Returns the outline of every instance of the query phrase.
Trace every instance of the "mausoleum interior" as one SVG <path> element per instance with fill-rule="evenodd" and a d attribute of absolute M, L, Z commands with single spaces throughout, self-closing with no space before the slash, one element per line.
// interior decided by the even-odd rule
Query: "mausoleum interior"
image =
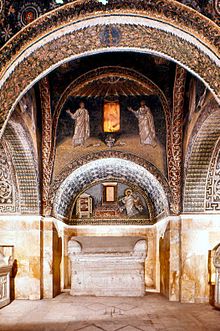
<path fill-rule="evenodd" d="M 220 2 L 216 0 L 197 1 L 85 0 L 20 1 L 0 0 L 0 262 L 0 331 L 2 313 L 16 304 L 41 300 L 68 300 L 76 305 L 85 297 L 104 297 L 107 302 L 113 298 L 144 300 L 145 307 L 152 296 L 154 304 L 174 302 L 191 307 L 207 307 L 214 315 L 220 306 L 220 111 L 219 28 Z M 143 326 L 109 329 L 89 325 L 84 330 L 149 330 Z M 220 317 L 216 313 L 217 328 L 206 325 L 208 330 L 220 330 Z M 192 330 L 176 326 L 171 330 Z"/>

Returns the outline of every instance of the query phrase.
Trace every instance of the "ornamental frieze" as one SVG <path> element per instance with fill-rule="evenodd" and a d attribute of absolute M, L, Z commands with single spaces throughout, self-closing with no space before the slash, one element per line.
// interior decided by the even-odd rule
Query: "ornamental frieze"
<path fill-rule="evenodd" d="M 200 15 L 189 7 L 183 6 L 175 1 L 170 0 L 162 1 L 158 0 L 154 1 L 148 0 L 143 1 L 137 0 L 122 1 L 120 0 L 109 0 L 106 5 L 94 0 L 89 1 L 78 1 L 67 4 L 50 12 L 31 23 L 27 28 L 23 30 L 22 35 L 18 35 L 13 38 L 13 42 L 5 46 L 5 59 L 1 59 L 0 63 L 4 64 L 10 57 L 9 53 L 15 54 L 19 49 L 23 48 L 24 44 L 28 43 L 40 33 L 44 34 L 56 29 L 60 26 L 64 26 L 68 22 L 72 22 L 77 19 L 86 17 L 93 14 L 98 15 L 102 15 L 114 11 L 115 13 L 130 12 L 134 14 L 146 15 L 149 17 L 153 17 L 158 20 L 163 20 L 174 26 L 176 25 L 182 27 L 182 29 L 187 28 L 191 31 L 197 33 L 200 38 L 202 32 L 207 42 L 216 45 L 218 41 L 218 32 L 212 22 Z"/>
<path fill-rule="evenodd" d="M 10 158 L 5 142 L 4 143 L 4 147 L 2 143 L 1 145 L 0 143 L 0 213 L 11 213 L 16 212 L 16 207 L 15 198 L 16 190 L 14 182 L 12 167 L 9 160 Z"/>

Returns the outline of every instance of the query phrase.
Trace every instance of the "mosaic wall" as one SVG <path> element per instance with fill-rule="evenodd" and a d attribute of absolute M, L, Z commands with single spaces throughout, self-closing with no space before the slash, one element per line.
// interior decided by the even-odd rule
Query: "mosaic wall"
<path fill-rule="evenodd" d="M 55 0 L 45 0 L 47 1 L 33 0 L 27 1 L 23 0 L 19 1 L 7 0 L 0 0 L 0 47 L 11 38 L 14 34 L 18 32 L 21 28 L 30 23 L 43 14 L 52 10 L 62 5 L 72 1 L 66 0 L 57 1 Z M 201 1 L 197 0 L 192 1 L 190 0 L 180 0 L 178 1 L 190 7 L 219 24 L 219 19 L 220 7 L 219 0 L 205 0 Z M 111 3 L 111 0 L 106 2 Z"/>
<path fill-rule="evenodd" d="M 80 193 L 74 202 L 72 208 L 71 217 L 67 224 L 75 225 L 96 224 L 100 225 L 104 224 L 108 225 L 119 224 L 138 224 L 142 223 L 153 224 L 155 219 L 154 214 L 153 206 L 151 202 L 144 192 L 136 185 L 129 183 L 127 184 L 121 180 L 116 182 L 101 182 L 90 187 L 83 192 Z M 110 199 L 107 199 L 106 192 L 106 188 L 110 187 Z M 106 200 L 112 200 L 107 202 Z"/>
<path fill-rule="evenodd" d="M 76 196 L 90 184 L 97 180 L 110 180 L 117 181 L 117 179 L 125 180 L 130 183 L 133 183 L 140 187 L 148 196 L 154 206 L 155 214 L 158 216 L 163 212 L 167 213 L 169 208 L 169 203 L 165 194 L 164 189 L 154 176 L 140 166 L 130 161 L 114 158 L 107 158 L 87 163 L 74 171 L 65 179 L 59 188 L 55 197 L 54 204 L 54 216 L 68 220 L 70 217 L 70 213 L 71 207 Z"/>
<path fill-rule="evenodd" d="M 110 47 L 124 47 L 128 45 L 132 47 L 140 47 L 145 51 L 151 41 L 151 50 L 157 52 L 164 48 L 164 52 L 174 58 L 186 65 L 189 63 L 198 74 L 204 75 L 203 78 L 217 90 L 219 89 L 219 80 L 215 80 L 219 73 L 210 56 L 202 52 L 202 58 L 199 47 L 188 42 L 178 35 L 171 35 L 168 31 L 156 30 L 146 25 L 136 26 L 132 20 L 131 24 L 124 23 L 111 24 L 104 26 L 96 22 L 92 26 L 80 27 L 75 35 L 71 29 L 63 36 L 49 42 L 33 52 L 33 57 L 23 59 L 3 86 L 1 90 L 0 101 L 2 101 L 2 106 L 1 110 L 6 113 L 13 103 L 13 99 L 23 91 L 23 89 L 45 70 L 49 69 L 52 65 L 56 65 L 58 61 L 64 61 L 66 54 L 71 55 L 81 54 L 86 51 L 94 52 L 104 46 L 107 50 Z M 195 170 L 201 157 L 193 152 L 190 160 L 185 191 L 186 195 L 184 203 L 187 211 L 192 211 L 193 207 L 197 211 L 201 209 L 202 194 L 200 185 L 204 187 L 204 183 L 201 184 L 201 175 L 196 179 Z M 185 9 L 185 15 L 174 20 L 178 27 L 183 26 L 189 34 L 189 29 L 195 29 L 195 36 L 200 30 L 204 35 L 204 46 L 207 40 L 207 48 L 209 44 L 213 46 L 213 54 L 218 45 L 216 33 L 210 33 L 218 29 L 207 20 L 207 26 L 202 27 L 202 19 L 197 22 L 193 20 L 193 26 L 190 25 L 191 11 Z M 155 99 L 151 104 L 150 98 L 146 97 L 146 104 L 149 100 L 150 107 L 154 109 L 155 113 L 153 115 L 156 125 L 156 134 L 159 142 L 165 147 L 165 131 L 162 131 L 165 121 L 162 115 L 161 107 L 157 106 Z M 8 43 L 5 49 L 2 65 L 4 65 L 4 60 L 21 47 L 22 43 L 28 42 L 32 39 L 34 30 L 38 27 L 33 25 L 26 30 L 26 34 L 19 41 L 19 43 L 13 43 L 11 50 Z M 166 3 L 155 1 L 155 9 L 152 9 L 151 3 L 147 1 L 144 5 L 144 10 L 152 11 L 154 16 L 160 4 L 163 12 L 162 22 L 164 17 L 172 22 L 173 17 L 172 10 L 172 0 Z M 93 13 L 94 8 L 91 8 L 93 2 L 91 1 L 86 5 L 79 4 L 77 8 L 78 14 L 73 7 L 69 9 L 61 15 L 57 26 L 66 19 L 65 15 L 70 10 L 71 15 L 69 19 L 76 19 L 77 15 L 81 16 Z M 74 127 L 63 112 L 58 130 L 58 142 L 61 144 L 66 138 L 71 136 L 71 131 Z M 37 9 L 23 8 L 21 12 L 23 16 L 21 19 L 21 24 L 26 24 L 40 15 L 41 9 L 37 15 Z M 176 131 L 172 132 L 173 138 L 178 136 L 178 146 L 174 146 L 173 150 L 181 149 L 181 135 L 178 131 L 182 126 L 182 109 L 176 120 L 178 126 Z M 36 188 L 33 199 L 28 195 L 25 197 L 27 205 L 37 209 L 39 208 L 38 188 Z M 135 123 L 135 119 L 131 115 L 126 124 L 125 117 L 123 115 L 124 125 L 129 131 L 137 135 L 137 123 L 131 127 L 131 122 Z M 101 123 L 101 117 L 96 115 L 93 121 L 91 131 L 94 136 L 100 128 L 97 129 L 97 122 Z M 76 108 L 79 101 L 80 100 L 71 96 L 67 101 L 67 107 Z M 42 18 L 41 34 L 44 28 L 55 28 L 55 25 L 46 19 Z M 208 151 L 204 146 L 204 158 L 210 153 L 216 138 L 216 135 L 210 146 Z M 25 187 L 26 178 L 22 183 L 21 186 L 30 193 L 33 187 Z M 131 2 L 137 6 L 137 10 L 142 11 L 141 2 L 136 1 Z M 108 11 L 112 7 L 116 6 L 117 2 L 109 1 Z M 131 3 L 125 2 L 125 7 L 132 11 Z M 101 14 L 103 8 L 101 4 L 95 3 Z M 197 10 L 201 12 L 201 7 L 198 3 L 194 2 L 194 6 L 197 6 Z M 163 209 L 158 205 L 156 209 L 159 214 Z M 184 85 L 186 76 L 185 69 L 183 69 L 184 80 L 182 85 Z M 38 180 L 36 172 L 35 175 L 36 187 L 38 187 Z M 135 100 L 132 107 L 137 108 L 138 104 Z M 92 103 L 90 99 L 87 106 L 92 108 Z M 180 197 L 180 187 L 178 187 L 178 200 Z M 54 12 L 50 15 L 54 17 L 59 14 Z M 179 102 L 177 99 L 176 106 L 179 111 Z M 81 44 L 82 37 L 85 39 L 85 43 Z M 181 169 L 181 159 L 179 162 L 179 169 Z M 192 180 L 189 173 L 194 174 Z M 18 162 L 19 169 L 23 166 Z M 143 32 L 148 38 L 143 38 Z M 202 60 L 204 60 L 204 65 L 200 65 Z M 193 163 L 193 158 L 197 158 L 195 163 Z M 63 51 L 57 52 L 58 47 Z M 51 102 L 54 110 L 55 103 Z M 208 168 L 208 161 L 206 158 L 206 165 Z M 122 109 L 122 113 L 125 114 L 125 109 Z M 195 180 L 200 182 L 195 185 Z M 42 9 L 42 13 L 48 11 Z M 175 121 L 175 113 L 172 120 Z M 174 161 L 176 155 L 172 155 Z M 195 204 L 192 208 L 192 200 Z M 21 173 L 23 170 L 18 174 L 22 178 Z M 171 175 L 176 183 L 175 177 Z M 34 66 L 37 60 L 38 65 Z M 31 175 L 34 177 L 34 170 Z M 57 99 L 56 91 L 54 94 Z M 207 136 L 205 134 L 203 141 Z M 50 3 L 47 4 L 49 9 Z M 186 48 L 189 53 L 185 52 Z M 13 12 L 13 4 L 11 9 Z M 65 67 L 65 63 L 61 70 Z M 175 109 L 175 101 L 173 105 Z M 92 118 L 92 110 L 90 114 Z M 217 8 L 215 2 L 215 9 Z"/>
<path fill-rule="evenodd" d="M 185 212 L 203 212 L 205 209 L 214 211 L 219 206 L 215 203 L 213 194 L 213 190 L 210 186 L 210 184 L 212 188 L 213 179 L 215 179 L 215 175 L 213 178 L 213 167 L 211 166 L 209 170 L 209 166 L 213 151 L 217 140 L 220 134 L 220 111 L 216 111 L 209 116 L 204 122 L 194 140 L 192 148 L 191 154 L 188 161 L 187 166 L 184 191 L 183 210 Z M 209 171 L 209 177 L 207 182 L 207 177 L 208 169 Z"/>
<path fill-rule="evenodd" d="M 205 210 L 208 211 L 220 211 L 220 140 L 218 140 L 214 149 L 210 163 L 207 177 L 206 186 L 206 191 Z"/>
<path fill-rule="evenodd" d="M 42 17 L 34 24 L 30 25 L 28 29 L 24 29 L 24 35 L 20 36 L 18 34 L 12 43 L 7 43 L 1 58 L 2 69 L 9 59 L 12 61 L 18 54 L 19 50 L 31 42 L 32 38 L 36 38 L 36 33 L 41 34 L 40 45 L 40 49 L 36 50 L 39 45 L 35 42 L 35 51 L 33 55 L 20 62 L 19 67 L 13 68 L 14 72 L 2 87 L 0 97 L 3 106 L 1 124 L 3 124 L 6 114 L 13 105 L 14 100 L 23 90 L 29 84 L 37 77 L 57 63 L 65 60 L 66 56 L 81 54 L 85 51 L 95 51 L 100 48 L 109 48 L 109 40 L 112 40 L 111 47 L 139 47 L 144 50 L 149 49 L 153 52 L 161 52 L 190 68 L 194 72 L 201 76 L 215 93 L 219 95 L 219 73 L 214 62 L 215 54 L 218 47 L 218 31 L 217 26 L 210 21 L 201 16 L 199 20 L 197 13 L 188 8 L 178 7 L 176 2 L 163 3 L 157 0 L 152 8 L 152 3 L 135 1 L 124 2 L 116 1 L 109 3 L 106 7 L 96 2 L 90 1 L 87 3 L 78 3 L 62 7 L 58 10 L 50 13 L 50 21 L 47 16 Z M 118 20 L 117 24 L 111 24 L 107 27 L 102 27 L 101 18 L 92 27 L 79 29 L 75 36 L 72 30 L 74 26 L 68 26 L 68 35 L 63 36 L 58 39 L 57 36 L 50 34 L 51 39 L 56 38 L 55 44 L 51 41 L 47 45 L 43 45 L 43 40 L 42 35 L 66 23 L 66 17 L 73 22 L 80 16 L 84 17 L 91 14 L 97 8 L 102 16 L 108 10 L 121 8 L 121 10 L 128 10 L 132 14 L 135 8 L 135 12 L 148 13 L 153 22 L 160 14 L 162 27 L 156 31 L 147 24 L 138 31 L 139 28 L 137 23 L 139 19 L 133 16 L 130 25 L 125 22 L 125 18 L 121 17 L 112 16 L 112 21 Z M 163 24 L 169 22 L 179 28 L 174 32 L 177 34 L 170 33 Z M 193 30 L 194 38 L 194 44 L 186 40 Z M 81 46 L 81 39 L 88 40 Z M 143 38 L 143 33 L 146 33 L 147 38 Z M 57 52 L 57 48 L 62 49 L 62 52 Z M 174 12 L 179 8 L 178 15 Z M 180 28 L 186 32 L 180 32 Z M 114 35 L 117 29 L 117 36 Z M 106 37 L 103 39 L 103 32 Z M 38 61 L 38 65 L 33 65 Z"/>
<path fill-rule="evenodd" d="M 39 184 L 38 175 L 38 166 L 34 158 L 33 151 L 33 147 L 30 143 L 26 133 L 22 125 L 16 122 L 11 120 L 8 125 L 5 131 L 4 136 L 5 141 L 7 142 L 8 152 L 11 157 L 11 161 L 15 172 L 17 185 L 18 196 L 16 196 L 16 208 L 14 211 L 18 212 L 22 214 L 39 214 L 40 208 Z"/>
<path fill-rule="evenodd" d="M 16 194 L 16 189 L 15 178 L 13 175 L 14 172 L 10 161 L 9 158 L 10 157 L 7 152 L 5 142 L 3 148 L 3 143 L 2 142 L 0 145 L 0 213 L 4 213 L 3 214 L 16 212 L 18 210 L 18 206 L 16 206 L 18 203 L 18 197 Z"/>

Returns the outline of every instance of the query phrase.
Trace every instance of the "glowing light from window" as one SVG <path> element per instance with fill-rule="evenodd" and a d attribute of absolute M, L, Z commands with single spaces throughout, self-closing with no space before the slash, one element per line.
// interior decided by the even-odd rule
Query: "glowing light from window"
<path fill-rule="evenodd" d="M 104 132 L 108 133 L 112 132 L 116 132 L 120 130 L 120 107 L 119 102 L 105 102 L 104 105 Z"/>

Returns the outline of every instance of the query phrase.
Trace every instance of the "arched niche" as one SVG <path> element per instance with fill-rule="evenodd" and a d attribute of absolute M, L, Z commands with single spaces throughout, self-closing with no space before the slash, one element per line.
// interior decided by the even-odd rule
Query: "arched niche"
<path fill-rule="evenodd" d="M 67 222 L 71 215 L 71 206 L 78 193 L 96 180 L 106 180 L 126 178 L 128 182 L 134 183 L 139 186 L 142 190 L 146 192 L 153 204 L 156 216 L 169 213 L 169 197 L 165 194 L 166 188 L 161 185 L 161 184 L 155 176 L 143 167 L 131 161 L 118 158 L 106 158 L 95 160 L 81 166 L 69 174 L 59 187 L 56 193 L 53 204 L 53 215 L 57 218 Z"/>
<path fill-rule="evenodd" d="M 166 150 L 172 150 L 172 142 L 171 135 L 172 131 L 171 124 L 172 115 L 171 108 L 165 95 L 161 88 L 146 76 L 135 70 L 130 68 L 112 65 L 95 68 L 81 75 L 72 81 L 63 92 L 54 106 L 52 130 L 52 142 L 50 152 L 50 162 L 54 164 L 53 174 L 56 178 L 57 175 L 67 163 L 84 155 L 99 150 L 104 150 L 109 149 L 104 141 L 105 135 L 103 127 L 103 118 L 104 100 L 110 96 L 105 94 L 109 87 L 110 92 L 118 101 L 120 105 L 120 130 L 116 134 L 116 141 L 114 149 L 136 154 L 147 159 L 162 171 L 166 176 L 167 168 L 167 160 Z M 132 113 L 128 111 L 128 105 L 134 109 L 138 108 L 141 100 L 145 100 L 153 115 L 157 138 L 157 142 L 156 146 L 141 144 L 138 134 L 138 122 L 136 117 Z M 85 146 L 78 148 L 74 148 L 71 138 L 73 133 L 73 127 L 74 123 L 66 112 L 67 108 L 75 111 L 79 105 L 80 101 L 85 102 L 85 106 L 89 113 L 90 131 L 90 136 Z M 87 60 L 97 61 L 96 57 L 88 57 Z M 60 158 L 64 160 L 61 164 Z M 53 77 L 51 79 L 57 79 Z"/>

